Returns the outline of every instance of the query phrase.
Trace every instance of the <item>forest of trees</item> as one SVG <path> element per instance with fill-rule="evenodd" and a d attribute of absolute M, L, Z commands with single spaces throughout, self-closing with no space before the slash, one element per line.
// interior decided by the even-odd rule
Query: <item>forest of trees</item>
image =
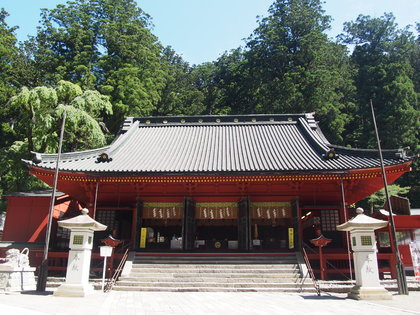
<path fill-rule="evenodd" d="M 343 32 L 335 39 L 326 36 L 332 18 L 324 13 L 322 0 L 274 0 L 266 16 L 258 21 L 258 26 L 246 40 L 244 46 L 227 52 L 215 61 L 192 66 L 170 47 L 164 47 L 152 31 L 151 17 L 140 8 L 134 0 L 73 0 L 49 10 L 42 10 L 37 34 L 20 43 L 14 34 L 17 26 L 7 25 L 7 11 L 0 9 L 0 194 L 42 188 L 43 184 L 28 174 L 21 160 L 29 157 L 30 151 L 53 152 L 57 150 L 59 128 L 64 105 L 69 106 L 65 132 L 64 151 L 81 150 L 102 146 L 113 139 L 125 116 L 276 113 L 291 113 L 314 112 L 327 138 L 335 144 L 364 148 L 376 148 L 369 103 L 374 103 L 383 148 L 410 147 L 409 155 L 419 154 L 420 32 L 420 23 L 414 26 L 398 26 L 392 13 L 384 13 L 380 18 L 361 15 L 343 25 Z M 420 195 L 418 161 L 413 171 L 397 181 L 407 191 L 413 207 L 420 207 Z"/>

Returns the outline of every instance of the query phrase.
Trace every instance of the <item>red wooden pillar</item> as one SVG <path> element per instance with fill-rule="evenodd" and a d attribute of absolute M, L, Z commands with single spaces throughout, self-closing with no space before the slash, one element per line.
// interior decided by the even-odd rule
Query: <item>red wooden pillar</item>
<path fill-rule="evenodd" d="M 297 216 L 296 220 L 297 220 L 298 238 L 299 242 L 297 245 L 300 251 L 302 250 L 303 244 L 303 236 L 302 217 L 302 209 L 299 202 L 299 198 L 297 197 L 292 204 L 296 207 L 297 211 Z"/>
<path fill-rule="evenodd" d="M 320 270 L 321 280 L 325 280 L 325 264 L 322 253 L 322 246 L 317 247 L 319 248 L 319 254 L 320 266 Z"/>
<path fill-rule="evenodd" d="M 113 274 L 113 268 L 114 262 L 115 250 L 114 248 L 110 257 L 105 258 L 108 259 L 107 266 L 107 276 L 109 279 L 112 278 Z"/>
<path fill-rule="evenodd" d="M 136 240 L 137 239 L 136 236 L 139 231 L 137 231 L 137 221 L 138 221 L 137 217 L 138 215 L 137 206 L 134 206 L 132 209 L 132 217 L 131 236 L 130 240 L 131 244 L 131 249 L 135 249 L 137 247 Z"/>

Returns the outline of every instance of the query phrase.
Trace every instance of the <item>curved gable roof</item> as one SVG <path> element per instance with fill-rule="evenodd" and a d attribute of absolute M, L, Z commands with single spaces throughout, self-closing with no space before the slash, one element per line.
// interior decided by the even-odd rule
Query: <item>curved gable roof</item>
<path fill-rule="evenodd" d="M 330 144 L 320 131 L 311 113 L 299 115 L 267 115 L 221 116 L 160 117 L 138 118 L 128 118 L 124 123 L 119 135 L 110 146 L 88 151 L 64 153 L 60 164 L 60 170 L 71 172 L 102 173 L 118 175 L 209 174 L 280 173 L 341 172 L 356 169 L 375 168 L 380 166 L 376 150 L 366 150 L 350 149 Z M 37 154 L 37 161 L 24 161 L 31 166 L 51 170 L 55 168 L 56 154 Z M 401 150 L 385 150 L 384 153 L 385 165 L 400 164 L 409 160 Z M 339 158 L 327 159 L 327 154 L 330 150 L 334 150 Z M 106 152 L 108 156 L 108 161 L 98 161 L 99 155 Z"/>

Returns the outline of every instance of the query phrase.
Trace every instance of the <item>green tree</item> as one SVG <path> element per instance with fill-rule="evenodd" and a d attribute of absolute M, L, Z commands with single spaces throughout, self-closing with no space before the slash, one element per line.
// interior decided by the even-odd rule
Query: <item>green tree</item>
<path fill-rule="evenodd" d="M 156 115 L 197 115 L 203 113 L 205 107 L 203 91 L 200 91 L 195 85 L 193 71 L 187 62 L 182 59 L 171 47 L 166 47 L 163 51 L 161 61 L 165 75 L 164 86 L 160 93 L 160 99 L 153 114 Z"/>
<path fill-rule="evenodd" d="M 220 87 L 221 85 L 218 81 L 218 68 L 216 63 L 212 62 L 208 62 L 200 65 L 194 66 L 191 71 L 191 79 L 193 83 L 194 88 L 198 91 L 203 95 L 202 106 L 202 113 L 210 115 L 224 115 L 228 114 L 230 110 L 230 106 L 225 106 L 221 103 L 222 91 Z"/>
<path fill-rule="evenodd" d="M 16 128 L 21 131 L 22 138 L 26 138 L 28 143 L 28 151 L 49 152 L 55 152 L 58 144 L 58 136 L 61 118 L 63 114 L 63 109 L 67 109 L 67 116 L 65 128 L 65 138 L 63 146 L 63 151 L 72 151 L 91 148 L 101 146 L 105 144 L 105 136 L 99 123 L 100 119 L 103 115 L 112 113 L 112 106 L 109 101 L 109 97 L 102 95 L 98 92 L 93 90 L 89 90 L 83 91 L 78 85 L 65 81 L 60 81 L 55 88 L 42 87 L 38 87 L 31 89 L 25 87 L 15 96 L 10 101 L 11 106 L 17 110 L 20 114 Z"/>
<path fill-rule="evenodd" d="M 52 153 L 57 151 L 58 143 L 58 137 L 64 110 L 67 112 L 63 145 L 63 152 L 89 149 L 105 145 L 105 136 L 100 119 L 103 114 L 112 114 L 112 107 L 108 96 L 101 95 L 98 91 L 90 90 L 83 91 L 78 85 L 65 81 L 60 81 L 55 88 L 43 87 L 36 87 L 32 89 L 22 88 L 20 92 L 10 100 L 11 107 L 19 114 L 15 127 L 18 139 L 11 145 L 0 150 L 0 166 L 1 188 L 5 192 L 25 190 L 44 187 L 39 181 L 29 175 L 25 166 L 21 163 L 21 159 L 29 159 L 31 151 Z"/>
<path fill-rule="evenodd" d="M 233 113 L 279 113 L 316 112 L 328 137 L 335 142 L 341 142 L 346 123 L 348 123 L 353 105 L 351 101 L 353 86 L 351 79 L 351 69 L 346 53 L 346 48 L 329 40 L 324 31 L 329 28 L 330 17 L 324 14 L 320 0 L 275 0 L 269 10 L 269 15 L 261 20 L 257 28 L 247 42 L 245 51 L 241 54 L 239 50 L 235 51 L 230 55 L 223 56 L 219 61 L 219 65 L 223 67 L 224 75 L 218 78 L 221 85 L 228 84 L 224 90 L 237 94 L 221 98 L 231 100 L 237 98 L 230 107 Z"/>
<path fill-rule="evenodd" d="M 34 176 L 29 175 L 28 170 L 22 163 L 22 158 L 28 158 L 28 143 L 25 141 L 16 141 L 11 145 L 0 149 L 0 194 L 19 191 L 25 191 L 48 188 L 48 186 L 40 180 Z"/>
<path fill-rule="evenodd" d="M 14 33 L 17 27 L 9 27 L 6 22 L 6 19 L 9 14 L 3 9 L 0 9 L 0 104 L 2 105 L 0 111 L 1 116 L 4 105 L 8 99 L 14 92 L 12 84 L 12 77 L 11 73 L 13 66 L 13 62 L 17 55 L 16 40 Z"/>
<path fill-rule="evenodd" d="M 17 40 L 14 34 L 16 27 L 9 27 L 6 22 L 8 14 L 4 9 L 0 9 L 0 148 L 11 144 L 14 140 L 14 132 L 12 127 L 13 123 L 13 117 L 8 109 L 7 102 L 11 96 L 15 93 L 15 81 L 13 77 L 13 63 L 17 56 L 18 52 L 16 45 Z"/>
<path fill-rule="evenodd" d="M 150 30 L 151 26 L 150 17 L 137 7 L 136 2 L 132 0 L 76 0 L 63 5 L 59 5 L 53 10 L 43 10 L 41 17 L 41 26 L 36 37 L 37 44 L 32 50 L 37 69 L 42 69 L 43 82 L 47 84 L 54 84 L 60 80 L 67 80 L 89 89 L 96 88 L 103 94 L 109 95 L 114 108 L 114 113 L 112 117 L 105 117 L 109 127 L 113 132 L 117 131 L 124 116 L 140 116 L 152 114 L 156 109 L 158 103 L 161 99 L 161 92 L 165 86 L 165 73 L 161 60 L 162 47 Z"/>
<path fill-rule="evenodd" d="M 414 47 L 411 54 L 410 55 L 410 63 L 413 69 L 413 81 L 416 92 L 418 95 L 420 92 L 420 23 L 416 24 L 417 37 L 414 43 Z"/>
<path fill-rule="evenodd" d="M 110 95 L 115 108 L 114 120 L 118 121 L 118 126 L 126 115 L 142 116 L 152 114 L 160 100 L 160 92 L 164 88 L 165 74 L 162 68 L 160 55 L 162 51 L 162 47 L 150 30 L 151 26 L 150 17 L 146 14 L 131 0 L 101 0 L 99 6 L 101 44 L 107 53 L 99 61 L 99 67 L 103 70 L 104 87 L 100 89 L 103 93 Z"/>
<path fill-rule="evenodd" d="M 44 84 L 55 84 L 60 80 L 66 80 L 81 84 L 89 88 L 93 88 L 96 80 L 93 68 L 98 61 L 100 57 L 98 41 L 98 27 L 97 19 L 95 15 L 95 6 L 97 6 L 97 1 L 93 1 L 78 0 L 65 4 L 60 4 L 55 8 L 50 10 L 42 8 L 40 24 L 36 37 L 30 38 L 29 42 L 34 42 L 37 44 L 31 46 L 31 52 L 38 68 Z"/>
<path fill-rule="evenodd" d="M 355 45 L 352 55 L 352 60 L 357 70 L 355 81 L 357 92 L 356 100 L 358 108 L 356 114 L 355 124 L 352 128 L 358 135 L 358 146 L 376 147 L 375 138 L 373 133 L 372 118 L 369 104 L 371 99 L 374 104 L 383 147 L 388 148 L 407 146 L 414 148 L 418 145 L 419 116 L 417 94 L 412 80 L 413 72 L 409 59 L 414 47 L 414 38 L 407 28 L 400 30 L 395 22 L 395 18 L 390 12 L 381 17 L 377 18 L 361 15 L 355 21 L 345 23 L 344 28 L 346 34 L 340 35 L 344 43 Z"/>
<path fill-rule="evenodd" d="M 390 13 L 386 13 L 378 18 L 361 15 L 354 21 L 345 23 L 344 28 L 345 34 L 341 34 L 341 39 L 344 43 L 354 45 L 354 50 L 351 56 L 352 61 L 357 71 L 355 75 L 357 109 L 354 115 L 355 119 L 349 129 L 354 131 L 354 146 L 367 147 L 376 147 L 376 143 L 369 102 L 373 102 L 381 140 L 382 148 L 411 147 L 411 154 L 419 154 L 419 131 L 420 123 L 418 118 L 420 114 L 418 102 L 419 88 L 418 74 L 416 70 L 420 66 L 415 56 L 419 56 L 419 42 L 410 31 L 408 27 L 400 29 L 395 22 L 395 17 Z M 420 176 L 417 161 L 413 166 L 414 171 L 398 180 L 400 185 L 412 187 L 408 195 L 414 206 L 419 206 L 420 201 L 418 197 Z"/>

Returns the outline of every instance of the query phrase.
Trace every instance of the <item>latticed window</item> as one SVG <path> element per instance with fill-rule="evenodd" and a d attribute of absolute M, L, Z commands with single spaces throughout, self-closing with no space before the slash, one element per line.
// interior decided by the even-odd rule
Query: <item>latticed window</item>
<path fill-rule="evenodd" d="M 96 216 L 96 220 L 101 223 L 107 226 L 107 229 L 110 230 L 118 229 L 118 223 L 115 218 L 116 217 L 115 215 L 116 211 L 114 210 L 98 210 Z"/>
<path fill-rule="evenodd" d="M 338 210 L 334 209 L 332 210 L 322 210 L 321 213 L 321 219 L 322 231 L 336 231 L 337 229 L 336 228 L 338 224 L 339 226 L 339 214 Z"/>

